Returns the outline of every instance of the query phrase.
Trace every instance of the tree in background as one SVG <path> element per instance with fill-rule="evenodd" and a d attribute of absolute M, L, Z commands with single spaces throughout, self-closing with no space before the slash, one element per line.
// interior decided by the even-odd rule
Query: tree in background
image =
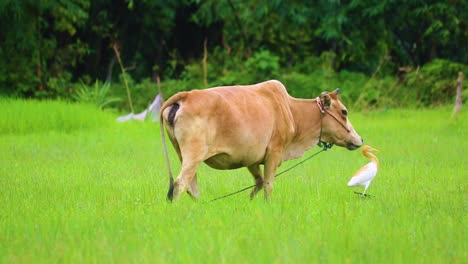
<path fill-rule="evenodd" d="M 59 76 L 68 82 L 71 78 L 71 72 L 75 70 L 78 64 L 82 60 L 83 56 L 89 53 L 88 45 L 79 38 L 77 33 L 87 23 L 88 15 L 89 1 L 79 0 L 55 1 L 38 1 L 28 0 L 24 1 L 2 0 L 0 4 L 0 41 L 1 45 L 0 52 L 0 79 L 1 89 L 18 95 L 35 96 L 52 95 L 57 96 L 64 95 L 66 87 L 60 87 L 55 78 Z"/>
<path fill-rule="evenodd" d="M 74 90 L 73 83 L 94 83 L 95 79 L 119 82 L 119 70 L 112 47 L 118 45 L 128 74 L 138 83 L 146 83 L 146 79 L 159 75 L 164 80 L 186 80 L 197 74 L 197 68 L 203 56 L 205 38 L 207 50 L 208 83 L 238 82 L 237 77 L 227 76 L 222 71 L 249 73 L 244 68 L 254 67 L 246 61 L 272 62 L 266 69 L 274 69 L 275 74 L 296 70 L 306 75 L 317 67 L 316 58 L 327 59 L 325 68 L 338 72 L 343 70 L 363 73 L 374 78 L 378 73 L 394 76 L 400 67 L 414 69 L 438 58 L 446 59 L 464 64 L 468 63 L 467 1 L 408 0 L 320 0 L 312 2 L 305 0 L 286 1 L 282 0 L 147 0 L 135 1 L 87 0 L 25 1 L 0 0 L 0 93 L 34 97 L 69 97 Z"/>

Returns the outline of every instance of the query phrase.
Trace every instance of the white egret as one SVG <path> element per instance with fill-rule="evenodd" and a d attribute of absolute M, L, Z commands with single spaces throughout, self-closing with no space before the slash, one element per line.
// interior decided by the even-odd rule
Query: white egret
<path fill-rule="evenodd" d="M 362 147 L 362 154 L 366 157 L 370 158 L 371 162 L 367 164 L 357 171 L 348 183 L 348 187 L 359 186 L 365 186 L 364 193 L 363 191 L 362 196 L 369 196 L 365 194 L 365 193 L 371 182 L 377 174 L 379 163 L 379 161 L 376 156 L 371 153 L 372 151 L 379 152 L 381 151 L 366 145 Z M 354 192 L 360 194 L 362 193 Z"/>

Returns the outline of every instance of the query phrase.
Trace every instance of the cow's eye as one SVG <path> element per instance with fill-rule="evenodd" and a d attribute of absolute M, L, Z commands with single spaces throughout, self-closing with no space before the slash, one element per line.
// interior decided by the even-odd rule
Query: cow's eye
<path fill-rule="evenodd" d="M 344 109 L 341 111 L 344 116 L 347 116 L 348 113 L 347 110 Z"/>

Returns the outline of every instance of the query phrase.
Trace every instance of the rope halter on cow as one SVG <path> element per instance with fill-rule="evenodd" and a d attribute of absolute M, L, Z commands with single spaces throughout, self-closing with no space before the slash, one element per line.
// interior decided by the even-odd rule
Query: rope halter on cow
<path fill-rule="evenodd" d="M 329 114 L 332 117 L 349 133 L 352 131 L 344 124 L 332 113 L 322 105 L 322 103 L 319 96 L 318 98 L 317 96 L 316 101 L 317 105 L 320 111 L 320 118 L 321 122 L 320 127 L 320 133 L 318 141 L 318 146 L 322 147 L 325 151 L 333 146 L 333 144 L 329 143 L 326 142 L 322 140 L 323 128 L 323 120 L 325 113 Z"/>

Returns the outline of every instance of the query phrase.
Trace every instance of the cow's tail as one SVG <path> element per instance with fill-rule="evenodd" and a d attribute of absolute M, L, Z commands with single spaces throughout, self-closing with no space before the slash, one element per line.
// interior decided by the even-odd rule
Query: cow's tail
<path fill-rule="evenodd" d="M 167 195 L 167 200 L 172 202 L 173 198 L 174 184 L 174 179 L 171 168 L 170 163 L 166 141 L 164 127 L 164 120 L 163 113 L 165 109 L 171 106 L 181 99 L 181 93 L 178 94 L 174 96 L 173 96 L 166 101 L 161 107 L 159 116 L 160 124 L 160 132 L 163 149 L 169 176 L 169 189 Z M 175 113 L 176 112 L 171 109 L 170 118 L 169 116 L 170 119 L 168 120 L 170 125 L 173 125 Z"/>
<path fill-rule="evenodd" d="M 173 197 L 174 181 L 170 164 L 170 159 L 169 161 L 167 146 L 165 137 L 164 126 L 164 119 L 162 115 L 162 111 L 165 109 L 161 108 L 160 117 L 160 131 L 161 137 L 164 153 L 165 158 L 169 176 L 169 189 L 167 195 L 167 199 L 168 201 L 172 201 Z"/>

